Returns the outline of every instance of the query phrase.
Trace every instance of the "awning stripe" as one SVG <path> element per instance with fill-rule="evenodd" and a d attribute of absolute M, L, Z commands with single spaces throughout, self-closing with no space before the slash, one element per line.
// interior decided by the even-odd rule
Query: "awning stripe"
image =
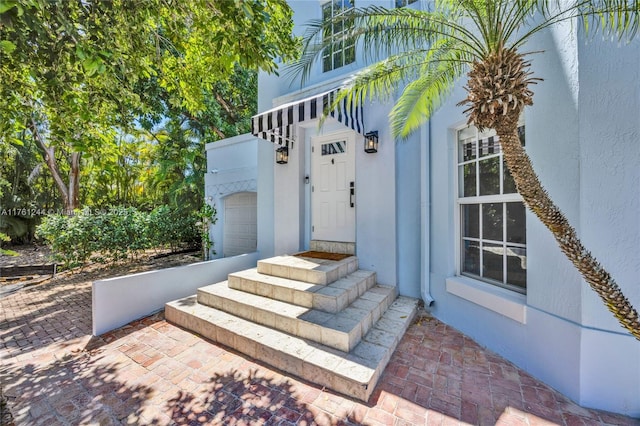
<path fill-rule="evenodd" d="M 294 142 L 296 133 L 295 126 L 302 122 L 319 118 L 337 96 L 338 88 L 308 98 L 288 103 L 264 112 L 252 117 L 252 134 L 261 138 L 281 145 L 285 143 Z M 345 98 L 336 109 L 329 112 L 329 115 L 341 123 L 359 133 L 364 134 L 362 102 L 351 102 L 349 106 Z"/>

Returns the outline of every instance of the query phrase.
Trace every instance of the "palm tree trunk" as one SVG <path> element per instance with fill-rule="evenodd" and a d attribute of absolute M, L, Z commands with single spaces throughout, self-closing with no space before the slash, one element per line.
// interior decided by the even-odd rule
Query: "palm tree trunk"
<path fill-rule="evenodd" d="M 552 233 L 562 251 L 575 266 L 590 286 L 600 297 L 609 310 L 613 313 L 623 327 L 627 329 L 636 339 L 640 340 L 640 323 L 638 314 L 609 273 L 598 262 L 582 244 L 575 231 L 564 215 L 551 199 L 539 180 L 533 168 L 529 157 L 522 146 L 517 134 L 517 117 L 513 118 L 509 114 L 498 119 L 495 129 L 498 135 L 506 163 L 516 184 L 518 190 L 527 206 L 542 222 Z"/>

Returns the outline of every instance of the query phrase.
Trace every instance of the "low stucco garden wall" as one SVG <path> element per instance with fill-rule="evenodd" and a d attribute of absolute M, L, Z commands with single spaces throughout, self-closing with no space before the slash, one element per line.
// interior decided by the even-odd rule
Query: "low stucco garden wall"
<path fill-rule="evenodd" d="M 93 334 L 97 336 L 163 309 L 167 302 L 188 296 L 196 293 L 196 288 L 226 280 L 229 273 L 255 267 L 260 254 L 253 253 L 203 262 L 182 266 L 95 281 L 92 286 L 92 312 Z"/>

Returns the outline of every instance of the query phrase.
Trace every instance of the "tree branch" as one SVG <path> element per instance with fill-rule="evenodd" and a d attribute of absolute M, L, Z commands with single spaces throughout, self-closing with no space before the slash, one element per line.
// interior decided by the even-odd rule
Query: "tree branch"
<path fill-rule="evenodd" d="M 52 176 L 56 185 L 59 189 L 62 196 L 65 207 L 69 204 L 69 191 L 60 174 L 55 157 L 54 147 L 47 146 L 37 128 L 37 126 L 33 117 L 31 117 L 29 123 L 29 128 L 36 142 L 43 150 L 43 157 Z"/>
<path fill-rule="evenodd" d="M 218 102 L 227 113 L 232 120 L 233 121 L 237 121 L 237 115 L 235 111 L 231 107 L 218 92 L 217 94 L 216 92 L 215 97 Z"/>

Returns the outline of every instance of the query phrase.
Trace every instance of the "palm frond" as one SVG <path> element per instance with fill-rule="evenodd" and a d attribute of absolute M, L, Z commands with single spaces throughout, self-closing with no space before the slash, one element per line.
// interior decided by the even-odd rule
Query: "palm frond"
<path fill-rule="evenodd" d="M 469 53 L 450 41 L 443 41 L 441 46 L 437 46 L 429 52 L 419 77 L 407 85 L 390 114 L 390 123 L 392 135 L 400 139 L 405 139 L 427 121 L 448 97 L 454 85 L 455 81 L 465 73 L 472 58 L 467 54 Z"/>
<path fill-rule="evenodd" d="M 336 101 L 338 103 L 345 99 L 349 100 L 354 98 L 363 99 L 376 99 L 382 101 L 389 100 L 396 92 L 399 87 L 417 78 L 428 59 L 429 49 L 422 49 L 409 52 L 404 52 L 391 56 L 360 71 L 344 83 Z"/>
<path fill-rule="evenodd" d="M 542 19 L 535 25 L 529 26 L 527 31 L 512 43 L 513 47 L 520 47 L 534 34 L 544 29 L 565 21 L 581 20 L 586 33 L 591 34 L 600 33 L 605 36 L 614 36 L 621 40 L 630 40 L 635 37 L 640 27 L 640 0 L 579 0 L 571 2 L 556 0 L 534 0 L 535 8 L 542 14 Z"/>
<path fill-rule="evenodd" d="M 482 56 L 485 50 L 481 39 L 460 20 L 462 14 L 455 8 L 451 8 L 453 3 L 429 12 L 407 8 L 386 9 L 375 6 L 351 10 L 330 20 L 313 20 L 309 22 L 304 37 L 302 56 L 288 68 L 287 74 L 292 77 L 300 77 L 303 85 L 310 75 L 311 69 L 326 49 L 334 49 L 343 44 L 358 44 L 358 50 L 364 53 L 364 59 L 371 63 L 399 52 L 423 49 L 443 38 L 454 40 L 464 45 L 478 57 Z M 328 34 L 334 25 L 349 25 L 352 29 L 339 38 L 322 36 Z"/>

